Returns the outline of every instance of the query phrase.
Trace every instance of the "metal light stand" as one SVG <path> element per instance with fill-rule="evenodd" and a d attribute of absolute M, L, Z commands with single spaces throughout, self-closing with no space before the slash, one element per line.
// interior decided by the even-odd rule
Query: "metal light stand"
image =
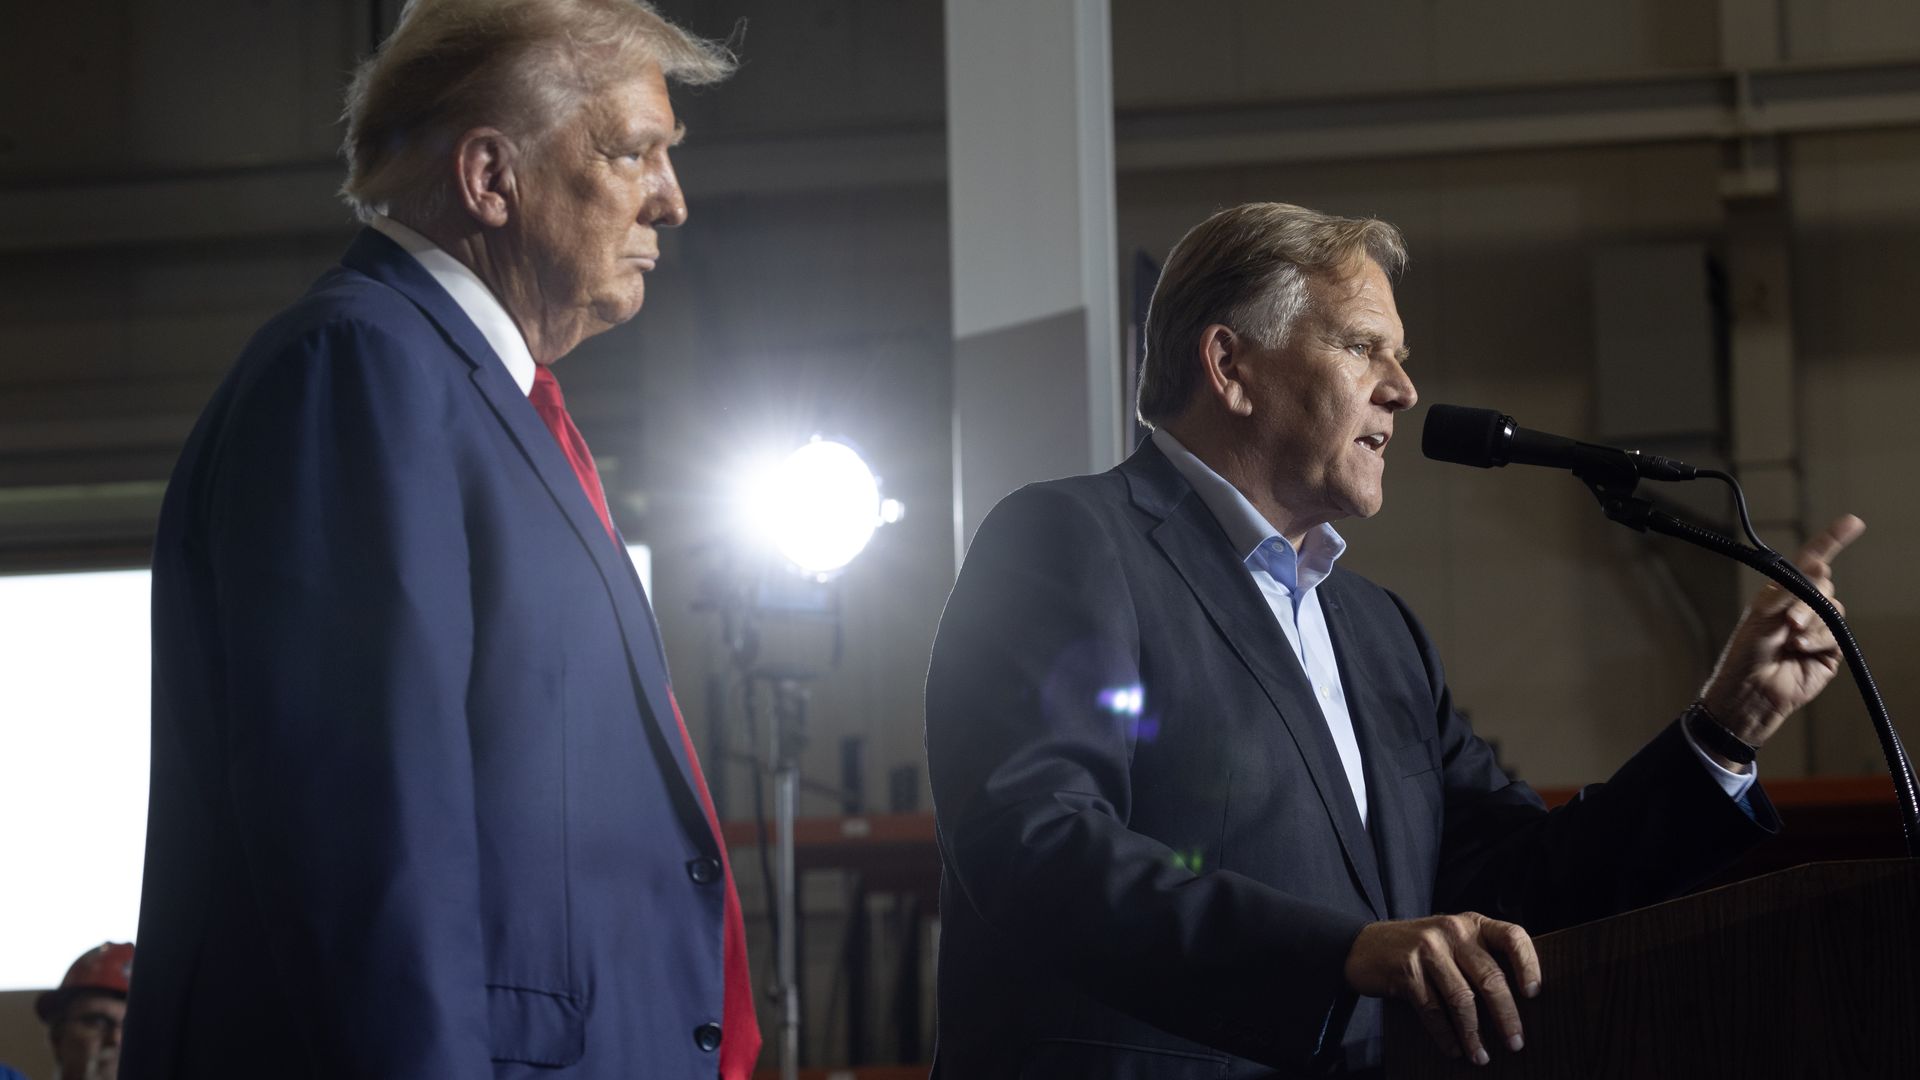
<path fill-rule="evenodd" d="M 839 591 L 829 581 L 840 567 L 813 574 L 781 572 L 784 564 L 770 555 L 735 561 L 736 547 L 720 544 L 721 565 L 709 579 L 697 607 L 720 615 L 722 637 L 743 685 L 748 723 L 754 723 L 753 689 L 757 681 L 766 680 L 774 693 L 764 761 L 770 763 L 774 778 L 774 867 L 768 867 L 764 812 L 759 805 L 762 777 L 756 774 L 754 787 L 763 874 L 772 880 L 777 981 L 772 991 L 779 1013 L 780 1077 L 797 1080 L 802 1037 L 801 954 L 798 875 L 794 836 L 799 791 L 806 783 L 800 772 L 800 757 L 807 741 L 806 722 L 811 682 L 838 666 L 844 643 Z M 826 649 L 809 651 L 775 625 L 827 627 Z M 885 499 L 875 507 L 876 526 L 899 519 L 900 505 Z M 876 495 L 878 482 L 869 476 Z"/>
<path fill-rule="evenodd" d="M 722 638 L 744 687 L 750 725 L 756 712 L 754 687 L 764 681 L 772 690 L 771 719 L 766 732 L 762 759 L 774 777 L 772 893 L 773 926 L 776 943 L 775 980 L 769 991 L 778 1012 L 778 1050 L 781 1080 L 797 1080 L 802 1039 L 801 936 L 795 838 L 798 794 L 807 784 L 800 772 L 800 759 L 807 742 L 807 716 L 812 682 L 838 664 L 842 645 L 837 593 L 828 582 L 803 582 L 778 574 L 766 564 L 726 564 L 711 578 L 701 607 L 720 615 Z M 796 650 L 793 635 L 779 630 L 779 625 L 827 624 L 830 628 L 830 643 L 822 656 Z"/>
<path fill-rule="evenodd" d="M 782 1080 L 797 1080 L 801 1020 L 798 951 L 799 938 L 798 889 L 794 833 L 800 777 L 799 759 L 806 742 L 806 716 L 810 689 L 805 680 L 792 674 L 773 678 L 773 721 L 769 726 L 769 760 L 775 764 L 775 824 L 777 879 L 775 921 L 779 943 L 776 992 L 780 1011 L 780 1067 Z"/>

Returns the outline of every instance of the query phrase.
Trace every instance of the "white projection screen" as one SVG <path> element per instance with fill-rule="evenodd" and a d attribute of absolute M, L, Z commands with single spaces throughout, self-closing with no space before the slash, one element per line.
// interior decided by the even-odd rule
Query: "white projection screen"
<path fill-rule="evenodd" d="M 137 928 L 149 774 L 149 572 L 135 570 L 0 577 L 0 882 L 0 991 L 55 986 L 78 954 L 106 940 L 132 941 Z"/>

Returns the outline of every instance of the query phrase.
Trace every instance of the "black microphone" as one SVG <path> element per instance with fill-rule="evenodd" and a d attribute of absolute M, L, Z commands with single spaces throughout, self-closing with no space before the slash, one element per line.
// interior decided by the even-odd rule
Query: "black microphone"
<path fill-rule="evenodd" d="M 1650 480 L 1675 481 L 1694 479 L 1699 471 L 1693 466 L 1661 456 L 1576 441 L 1569 438 L 1519 427 L 1512 417 L 1495 410 L 1438 404 L 1430 406 L 1423 429 L 1422 452 L 1430 459 L 1484 468 L 1521 464 L 1566 469 L 1582 474 L 1631 472 Z"/>

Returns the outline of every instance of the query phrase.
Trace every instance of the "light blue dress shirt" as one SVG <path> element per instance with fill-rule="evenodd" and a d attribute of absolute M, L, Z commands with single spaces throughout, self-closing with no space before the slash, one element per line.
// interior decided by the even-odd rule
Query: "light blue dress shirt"
<path fill-rule="evenodd" d="M 1367 787 L 1359 749 L 1317 587 L 1329 574 L 1347 545 L 1330 525 L 1323 524 L 1308 532 L 1298 553 L 1238 490 L 1184 447 L 1162 427 L 1151 434 L 1156 445 L 1194 489 L 1222 527 L 1282 629 L 1312 689 L 1340 757 L 1363 825 L 1368 821 Z"/>
<path fill-rule="evenodd" d="M 1362 761 L 1325 618 L 1317 596 L 1317 586 L 1328 576 L 1347 545 L 1330 525 L 1323 524 L 1307 532 L 1297 553 L 1241 492 L 1194 455 L 1162 427 L 1154 429 L 1151 438 L 1214 515 L 1255 582 L 1292 647 L 1313 690 L 1347 776 L 1363 825 L 1368 821 L 1368 799 Z M 1728 795 L 1747 807 L 1745 796 L 1757 779 L 1757 769 L 1737 774 L 1712 761 L 1683 728 L 1683 733 L 1698 759 Z"/>

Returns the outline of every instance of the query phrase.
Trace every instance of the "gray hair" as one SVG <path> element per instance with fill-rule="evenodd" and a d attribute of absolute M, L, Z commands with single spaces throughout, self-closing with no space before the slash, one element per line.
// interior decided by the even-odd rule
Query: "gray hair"
<path fill-rule="evenodd" d="M 1403 272 L 1408 258 L 1403 237 L 1392 224 L 1373 218 L 1343 218 L 1285 203 L 1250 203 L 1217 212 L 1188 232 L 1173 248 L 1151 298 L 1139 381 L 1137 413 L 1142 422 L 1152 426 L 1176 416 L 1186 408 L 1202 378 L 1194 354 L 1206 326 L 1223 324 L 1269 348 L 1282 347 L 1308 301 L 1308 280 L 1315 275 L 1344 275 L 1362 255 L 1372 259 L 1392 278 Z"/>
<path fill-rule="evenodd" d="M 645 0 L 409 0 L 393 32 L 357 70 L 346 95 L 344 152 L 349 173 L 340 193 L 362 220 L 369 220 L 387 204 L 403 201 L 427 218 L 443 211 L 450 196 L 445 157 L 461 134 L 481 125 L 499 128 L 523 152 L 535 149 L 589 98 L 654 63 L 667 79 L 692 86 L 718 82 L 732 73 L 737 62 L 726 45 L 696 37 L 663 18 Z"/>

